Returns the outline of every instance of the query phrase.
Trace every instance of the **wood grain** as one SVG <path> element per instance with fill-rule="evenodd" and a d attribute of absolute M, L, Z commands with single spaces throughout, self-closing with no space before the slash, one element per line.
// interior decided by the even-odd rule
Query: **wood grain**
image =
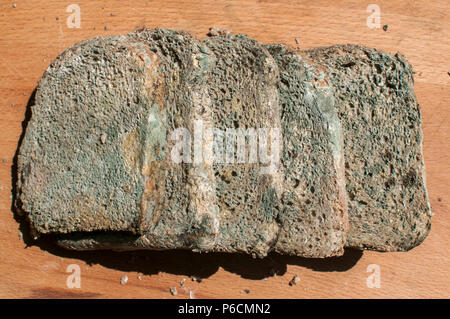
<path fill-rule="evenodd" d="M 71 1 L 36 1 L 17 1 L 14 9 L 12 1 L 0 1 L 0 205 L 0 298 L 174 298 L 167 289 L 177 286 L 179 298 L 401 298 L 450 298 L 450 252 L 449 243 L 450 215 L 450 167 L 449 162 L 450 122 L 450 64 L 450 9 L 448 1 L 268 1 L 135 1 L 131 4 L 125 1 L 110 1 L 103 3 L 73 0 L 81 7 L 81 28 L 67 28 L 67 7 Z M 27 235 L 26 223 L 15 217 L 11 209 L 13 158 L 17 148 L 28 101 L 40 78 L 52 59 L 69 46 L 81 40 L 100 35 L 123 34 L 142 26 L 181 29 L 204 38 L 210 26 L 229 28 L 235 33 L 244 33 L 265 43 L 282 43 L 294 45 L 297 37 L 302 48 L 345 43 L 355 43 L 404 54 L 415 68 L 416 91 L 422 110 L 424 137 L 424 152 L 427 169 L 427 183 L 434 213 L 432 231 L 422 245 L 407 253 L 382 253 L 366 251 L 346 250 L 344 257 L 321 260 L 272 255 L 262 260 L 255 260 L 247 256 L 216 254 L 195 254 L 183 251 L 126 253 L 104 252 L 71 252 L 60 249 L 46 239 L 34 241 Z M 388 30 L 367 28 L 367 5 L 376 2 L 381 9 L 381 25 L 388 25 Z M 81 288 L 68 289 L 66 268 L 71 264 L 78 264 L 81 270 Z M 369 264 L 378 264 L 381 270 L 381 288 L 368 288 L 366 284 Z M 292 287 L 287 284 L 296 273 L 301 281 Z M 126 274 L 129 278 L 127 285 L 120 285 L 120 278 Z M 203 278 L 201 283 L 190 281 L 191 274 Z M 182 277 L 188 279 L 183 289 L 179 287 Z"/>

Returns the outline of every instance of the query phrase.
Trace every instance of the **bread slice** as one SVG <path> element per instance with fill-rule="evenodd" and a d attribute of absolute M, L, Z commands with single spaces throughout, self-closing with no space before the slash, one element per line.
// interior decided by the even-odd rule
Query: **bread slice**
<path fill-rule="evenodd" d="M 328 257 L 342 254 L 348 226 L 347 205 L 344 178 L 343 135 L 335 109 L 333 93 L 324 79 L 324 75 L 316 65 L 304 59 L 293 50 L 281 45 L 268 45 L 267 48 L 278 64 L 280 75 L 278 86 L 281 108 L 281 118 L 284 148 L 281 162 L 284 169 L 284 191 L 282 199 L 283 209 L 278 218 L 282 227 L 275 250 L 281 253 L 313 257 Z"/>
<path fill-rule="evenodd" d="M 281 206 L 280 198 L 283 192 L 283 171 L 279 164 L 279 153 L 282 149 L 281 138 L 276 139 L 276 130 L 280 129 L 280 109 L 277 90 L 278 70 L 276 63 L 262 44 L 243 35 L 235 35 L 228 37 L 217 36 L 203 41 L 216 56 L 217 62 L 213 69 L 208 88 L 212 103 L 214 127 L 224 134 L 215 134 L 215 141 L 221 141 L 216 145 L 225 144 L 224 154 L 213 165 L 216 178 L 216 191 L 220 214 L 220 231 L 215 250 L 226 252 L 243 252 L 261 257 L 265 256 L 276 243 L 279 231 L 278 216 Z M 238 135 L 244 138 L 243 156 L 238 156 Z M 261 154 L 261 146 L 265 141 L 268 145 L 267 153 Z M 227 158 L 228 146 L 234 150 L 234 155 Z M 261 155 L 270 155 L 267 162 Z M 263 131 L 268 136 L 258 135 Z M 278 147 L 278 152 L 274 149 L 272 145 Z M 258 151 L 257 157 L 252 156 Z M 272 137 L 276 144 L 272 144 Z"/>
<path fill-rule="evenodd" d="M 147 178 L 147 187 L 144 191 L 141 202 L 146 204 L 142 209 L 141 227 L 143 235 L 133 246 L 149 249 L 163 249 L 186 248 L 203 251 L 208 251 L 214 247 L 218 235 L 219 213 L 215 196 L 215 178 L 211 163 L 197 162 L 195 158 L 187 156 L 184 161 L 174 158 L 173 151 L 179 141 L 173 133 L 181 129 L 191 134 L 194 139 L 196 121 L 202 121 L 205 127 L 211 126 L 211 104 L 207 90 L 210 71 L 215 65 L 215 56 L 202 41 L 184 32 L 161 29 L 145 29 L 130 34 L 129 37 L 143 43 L 150 51 L 155 52 L 160 59 L 159 71 L 164 80 L 159 96 L 159 113 L 163 116 L 155 115 L 153 119 L 155 134 L 148 135 L 146 149 L 152 150 L 154 154 L 148 154 L 148 169 L 144 172 Z M 154 94 L 155 87 L 147 86 L 148 92 Z M 156 144 L 159 132 L 162 132 L 161 143 Z M 158 154 L 165 154 L 162 158 L 158 160 Z"/>
<path fill-rule="evenodd" d="M 139 214 L 127 214 L 128 211 L 139 211 L 140 206 L 136 196 L 145 188 L 145 179 L 136 169 L 137 153 L 128 153 L 123 149 L 128 147 L 126 136 L 133 133 L 142 121 L 142 115 L 148 111 L 148 105 L 142 102 L 145 95 L 143 86 L 144 76 L 143 67 L 137 63 L 139 44 L 132 42 L 125 36 L 90 39 L 79 43 L 66 50 L 54 60 L 41 78 L 32 108 L 32 114 L 18 156 L 18 198 L 22 209 L 26 211 L 35 232 L 43 234 L 56 232 L 61 233 L 99 231 L 107 230 L 139 233 L 140 218 Z M 143 54 L 152 63 L 151 56 Z M 141 137 L 136 135 L 135 141 Z"/>
<path fill-rule="evenodd" d="M 392 55 L 370 48 L 353 45 L 338 45 L 324 48 L 317 48 L 301 52 L 304 56 L 323 66 L 328 80 L 334 89 L 335 107 L 343 127 L 344 135 L 346 177 L 346 187 L 349 198 L 349 213 L 350 227 L 347 239 L 348 246 L 388 251 L 406 251 L 418 245 L 426 238 L 431 226 L 431 211 L 425 183 L 425 169 L 422 151 L 422 137 L 420 109 L 413 88 L 413 71 L 411 66 L 401 54 Z"/>

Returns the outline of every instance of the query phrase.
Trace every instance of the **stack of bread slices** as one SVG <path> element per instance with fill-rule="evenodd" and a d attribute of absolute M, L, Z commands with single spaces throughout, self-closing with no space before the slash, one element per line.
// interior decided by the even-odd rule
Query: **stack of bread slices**
<path fill-rule="evenodd" d="M 51 64 L 40 81 L 18 158 L 17 206 L 26 214 L 35 235 L 53 234 L 59 245 L 69 249 L 84 250 L 190 249 L 201 252 L 242 252 L 263 258 L 270 252 L 308 257 L 342 256 L 345 246 L 385 251 L 406 251 L 420 244 L 430 231 L 432 216 L 426 188 L 420 111 L 413 87 L 413 69 L 404 57 L 357 45 L 339 45 L 301 51 L 281 45 L 265 45 L 243 35 L 223 35 L 201 40 L 185 32 L 162 29 L 143 29 L 121 36 L 98 37 L 81 42 L 64 51 Z M 218 135 L 205 132 L 244 133 L 245 157 L 207 157 L 205 144 L 217 146 Z M 263 143 L 269 144 L 267 155 L 261 151 Z M 277 133 L 276 145 L 269 143 Z"/>

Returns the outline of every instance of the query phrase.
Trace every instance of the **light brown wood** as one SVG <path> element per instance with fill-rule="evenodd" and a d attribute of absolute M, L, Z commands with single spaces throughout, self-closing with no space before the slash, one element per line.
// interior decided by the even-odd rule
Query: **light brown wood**
<path fill-rule="evenodd" d="M 447 0 L 435 1 L 295 1 L 144 1 L 110 1 L 102 3 L 74 0 L 81 8 L 81 28 L 68 29 L 66 8 L 72 2 L 62 1 L 16 1 L 16 8 L 12 7 L 13 1 L 0 1 L 0 275 L 0 297 L 50 298 L 55 297 L 107 298 L 112 297 L 174 298 L 167 289 L 176 286 L 180 298 L 207 298 L 397 298 L 450 297 L 450 250 L 449 246 L 450 210 L 450 123 L 450 64 L 450 7 Z M 355 43 L 404 54 L 415 68 L 416 91 L 422 111 L 427 182 L 434 214 L 431 233 L 422 245 L 407 253 L 387 253 L 347 250 L 344 257 L 319 260 L 271 255 L 263 261 L 240 255 L 208 254 L 199 255 L 188 252 L 141 252 L 137 254 L 106 252 L 71 252 L 60 249 L 50 242 L 39 241 L 27 248 L 25 243 L 34 243 L 27 235 L 26 224 L 15 218 L 11 209 L 11 182 L 13 158 L 17 148 L 28 99 L 48 65 L 61 51 L 78 41 L 100 35 L 123 34 L 142 26 L 181 29 L 204 38 L 210 26 L 229 28 L 235 33 L 244 33 L 265 43 L 283 43 L 295 46 L 297 37 L 302 48 L 345 43 Z M 368 15 L 366 7 L 374 2 L 381 8 L 381 25 L 388 25 L 388 30 L 367 28 L 366 21 Z M 68 288 L 66 268 L 71 264 L 78 264 L 81 270 L 81 288 Z M 366 268 L 371 264 L 379 264 L 381 272 L 381 288 L 367 288 L 366 281 L 369 275 Z M 292 287 L 287 284 L 296 273 L 301 281 Z M 204 277 L 201 283 L 190 281 L 190 275 Z M 120 278 L 127 275 L 129 279 L 126 285 L 120 285 Z M 182 277 L 187 279 L 183 289 L 179 287 Z M 278 276 L 270 276 L 270 269 L 277 271 Z M 23 231 L 25 240 L 21 238 L 19 231 Z"/>

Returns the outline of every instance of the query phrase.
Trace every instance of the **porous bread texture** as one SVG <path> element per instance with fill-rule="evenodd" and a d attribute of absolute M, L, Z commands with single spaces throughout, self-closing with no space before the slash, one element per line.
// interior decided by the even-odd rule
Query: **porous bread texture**
<path fill-rule="evenodd" d="M 317 48 L 301 52 L 303 55 L 323 67 L 331 86 L 334 90 L 335 106 L 343 128 L 344 136 L 346 189 L 349 197 L 349 217 L 350 227 L 347 237 L 347 246 L 387 251 L 406 251 L 418 245 L 426 238 L 431 226 L 431 211 L 426 188 L 425 169 L 422 151 L 422 136 L 420 108 L 414 93 L 413 68 L 400 53 L 393 56 L 375 49 L 353 45 L 337 45 L 331 47 Z"/>
<path fill-rule="evenodd" d="M 207 92 L 211 98 L 214 127 L 225 132 L 230 129 L 249 133 L 245 140 L 248 149 L 256 141 L 251 138 L 249 129 L 267 129 L 270 135 L 272 129 L 280 129 L 280 108 L 278 99 L 277 84 L 279 78 L 277 65 L 273 58 L 259 42 L 242 35 L 235 35 L 230 37 L 213 37 L 204 41 L 217 57 L 216 65 L 212 70 Z M 243 252 L 263 257 L 271 250 L 276 243 L 280 229 L 277 218 L 281 208 L 280 198 L 283 192 L 283 170 L 279 165 L 271 172 L 262 174 L 261 170 L 262 166 L 268 166 L 259 160 L 253 163 L 248 161 L 250 156 L 246 153 L 245 163 L 239 163 L 236 157 L 231 161 L 224 160 L 225 163 L 217 163 L 213 164 L 216 181 L 217 202 L 220 212 L 220 229 L 218 241 L 215 250 L 229 252 Z M 225 144 L 230 141 L 229 136 L 225 136 Z"/>
<path fill-rule="evenodd" d="M 144 65 L 139 65 L 136 60 L 138 52 L 145 49 L 125 36 L 92 39 L 81 42 L 66 50 L 53 61 L 40 80 L 32 110 L 32 115 L 27 127 L 18 157 L 18 198 L 36 233 L 67 232 L 102 230 L 139 232 L 139 215 L 126 213 L 139 210 L 139 204 L 136 199 L 146 186 L 142 176 L 124 165 L 127 159 L 134 160 L 133 155 L 123 151 L 124 136 L 133 132 L 142 122 L 142 117 L 135 115 L 147 112 L 151 105 L 144 93 Z M 101 140 L 102 135 L 106 137 L 104 145 Z"/>
<path fill-rule="evenodd" d="M 161 62 L 156 66 L 163 79 L 162 83 L 158 88 L 158 111 L 148 117 L 148 128 L 142 126 L 139 130 L 146 130 L 148 135 L 145 150 L 146 166 L 143 172 L 147 183 L 141 198 L 141 229 L 143 236 L 131 245 L 139 248 L 160 249 L 187 248 L 207 251 L 214 246 L 218 232 L 219 219 L 214 189 L 214 175 L 210 166 L 203 163 L 198 167 L 188 163 L 177 163 L 173 161 L 171 152 L 176 142 L 170 134 L 182 126 L 192 132 L 194 121 L 201 118 L 208 123 L 208 112 L 201 114 L 203 109 L 209 109 L 210 102 L 205 87 L 209 79 L 209 73 L 215 62 L 215 56 L 200 40 L 184 32 L 161 29 L 145 29 L 128 34 L 131 39 L 139 41 L 158 57 Z M 156 88 L 150 83 L 146 88 L 151 94 Z"/>
<path fill-rule="evenodd" d="M 348 226 L 347 211 L 347 201 L 344 180 L 343 138 L 339 121 L 335 110 L 333 93 L 325 81 L 323 72 L 317 66 L 303 58 L 293 50 L 281 45 L 271 45 L 266 47 L 278 63 L 280 74 L 278 89 L 280 98 L 283 144 L 282 165 L 284 169 L 284 190 L 281 204 L 283 209 L 279 216 L 282 227 L 275 249 L 278 253 L 293 254 L 311 257 L 342 255 Z"/>

